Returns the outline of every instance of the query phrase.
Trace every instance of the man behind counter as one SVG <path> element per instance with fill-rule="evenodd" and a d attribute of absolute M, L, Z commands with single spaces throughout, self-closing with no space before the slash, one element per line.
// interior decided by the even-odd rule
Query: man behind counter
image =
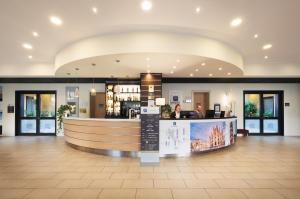
<path fill-rule="evenodd" d="M 205 118 L 205 116 L 204 112 L 202 108 L 202 105 L 201 104 L 197 104 L 197 107 L 195 111 L 196 115 L 197 120 L 198 119 Z"/>

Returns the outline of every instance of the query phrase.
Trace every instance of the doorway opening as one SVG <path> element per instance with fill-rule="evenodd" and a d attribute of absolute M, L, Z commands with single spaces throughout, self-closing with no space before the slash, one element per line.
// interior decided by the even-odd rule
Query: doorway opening
<path fill-rule="evenodd" d="M 16 135 L 56 135 L 56 91 L 16 91 L 16 96 L 15 100 L 16 108 L 16 120 L 15 118 Z"/>
<path fill-rule="evenodd" d="M 90 117 L 93 118 L 105 118 L 106 113 L 105 108 L 106 95 L 105 92 L 97 92 L 95 96 L 90 95 Z"/>
<path fill-rule="evenodd" d="M 284 135 L 284 110 L 283 112 L 284 105 L 283 99 L 284 95 L 283 91 L 244 91 L 244 128 L 249 130 L 249 134 L 256 135 Z"/>
<path fill-rule="evenodd" d="M 204 110 L 204 115 L 206 110 L 209 110 L 209 105 L 210 107 L 209 100 L 209 92 L 200 92 L 196 91 L 194 92 L 193 93 L 193 110 L 196 110 L 198 105 L 201 105 L 202 107 L 203 112 Z"/>

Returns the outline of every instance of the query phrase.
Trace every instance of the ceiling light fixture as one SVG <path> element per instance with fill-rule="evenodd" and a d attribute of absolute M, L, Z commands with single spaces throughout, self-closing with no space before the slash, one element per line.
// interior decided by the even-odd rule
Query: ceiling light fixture
<path fill-rule="evenodd" d="M 214 75 L 210 73 L 209 76 L 212 77 Z"/>
<path fill-rule="evenodd" d="M 271 48 L 272 48 L 272 44 L 267 44 L 262 47 L 263 50 L 267 50 Z"/>
<path fill-rule="evenodd" d="M 145 0 L 141 2 L 141 6 L 142 10 L 146 11 L 150 11 L 152 8 L 152 2 L 148 0 Z"/>
<path fill-rule="evenodd" d="M 147 56 L 146 61 L 150 61 L 150 58 L 148 57 Z"/>
<path fill-rule="evenodd" d="M 236 18 L 232 20 L 230 24 L 232 27 L 236 27 L 240 25 L 243 21 L 241 18 Z"/>
<path fill-rule="evenodd" d="M 33 57 L 34 56 L 30 55 L 29 54 L 28 59 L 32 59 Z"/>
<path fill-rule="evenodd" d="M 264 59 L 268 59 L 269 57 L 268 56 L 264 56 Z"/>
<path fill-rule="evenodd" d="M 201 10 L 200 7 L 197 7 L 196 9 L 196 13 L 200 13 Z"/>
<path fill-rule="evenodd" d="M 92 10 L 95 15 L 96 13 L 97 15 L 98 11 L 97 7 L 93 7 Z"/>
<path fill-rule="evenodd" d="M 35 37 L 38 37 L 40 35 L 38 33 L 34 31 L 33 33 L 32 31 L 32 35 Z"/>
<path fill-rule="evenodd" d="M 198 70 L 200 69 L 195 69 L 196 72 L 200 71 Z"/>
<path fill-rule="evenodd" d="M 175 72 L 173 70 L 169 73 L 173 74 Z"/>
<path fill-rule="evenodd" d="M 256 40 L 258 38 L 258 34 L 255 34 L 254 37 Z"/>
<path fill-rule="evenodd" d="M 151 71 L 149 70 L 147 70 L 147 73 L 151 73 Z"/>
<path fill-rule="evenodd" d="M 232 74 L 229 72 L 226 74 L 229 76 Z"/>
<path fill-rule="evenodd" d="M 176 62 L 179 63 L 180 61 L 180 59 L 177 59 Z"/>
<path fill-rule="evenodd" d="M 25 43 L 21 46 L 24 46 L 22 47 L 29 50 L 33 49 L 33 46 L 31 44 Z"/>
<path fill-rule="evenodd" d="M 50 18 L 50 22 L 58 26 L 62 25 L 62 21 L 59 17 L 55 16 L 51 16 Z"/>
<path fill-rule="evenodd" d="M 192 73 L 189 75 L 192 77 L 195 75 Z"/>
<path fill-rule="evenodd" d="M 205 66 L 207 64 L 204 62 L 200 64 L 202 65 L 200 66 Z"/>
<path fill-rule="evenodd" d="M 173 68 L 174 69 L 178 68 L 174 65 Z"/>
<path fill-rule="evenodd" d="M 218 70 L 221 71 L 223 70 L 222 67 L 219 67 Z"/>

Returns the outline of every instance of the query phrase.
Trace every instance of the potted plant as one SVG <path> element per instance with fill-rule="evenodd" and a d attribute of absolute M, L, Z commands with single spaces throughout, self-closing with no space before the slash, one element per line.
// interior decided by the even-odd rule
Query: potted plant
<path fill-rule="evenodd" d="M 167 104 L 161 107 L 162 117 L 163 118 L 170 118 L 170 115 L 172 111 L 171 108 L 172 107 L 168 104 Z"/>
<path fill-rule="evenodd" d="M 254 117 L 258 116 L 257 112 L 257 110 L 258 112 L 257 107 L 254 103 L 248 102 L 249 103 L 245 104 L 245 113 L 246 117 Z"/>
<path fill-rule="evenodd" d="M 57 134 L 62 133 L 63 133 L 63 118 L 64 118 L 66 113 L 71 111 L 72 109 L 73 108 L 69 105 L 62 105 L 58 108 L 57 113 L 57 117 L 58 125 Z"/>

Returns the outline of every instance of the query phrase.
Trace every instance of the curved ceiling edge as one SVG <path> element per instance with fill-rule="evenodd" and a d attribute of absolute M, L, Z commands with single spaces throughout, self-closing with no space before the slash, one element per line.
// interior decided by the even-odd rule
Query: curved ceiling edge
<path fill-rule="evenodd" d="M 138 32 L 132 32 L 97 36 L 81 40 L 70 45 L 59 51 L 55 58 L 55 72 L 61 67 L 72 62 L 83 59 L 107 55 L 119 54 L 142 53 L 162 53 L 175 54 L 192 55 L 210 58 L 220 60 L 231 64 L 237 67 L 242 71 L 244 71 L 244 64 L 242 55 L 233 48 L 222 42 L 204 37 L 187 34 L 171 33 L 152 31 L 140 31 Z"/>

